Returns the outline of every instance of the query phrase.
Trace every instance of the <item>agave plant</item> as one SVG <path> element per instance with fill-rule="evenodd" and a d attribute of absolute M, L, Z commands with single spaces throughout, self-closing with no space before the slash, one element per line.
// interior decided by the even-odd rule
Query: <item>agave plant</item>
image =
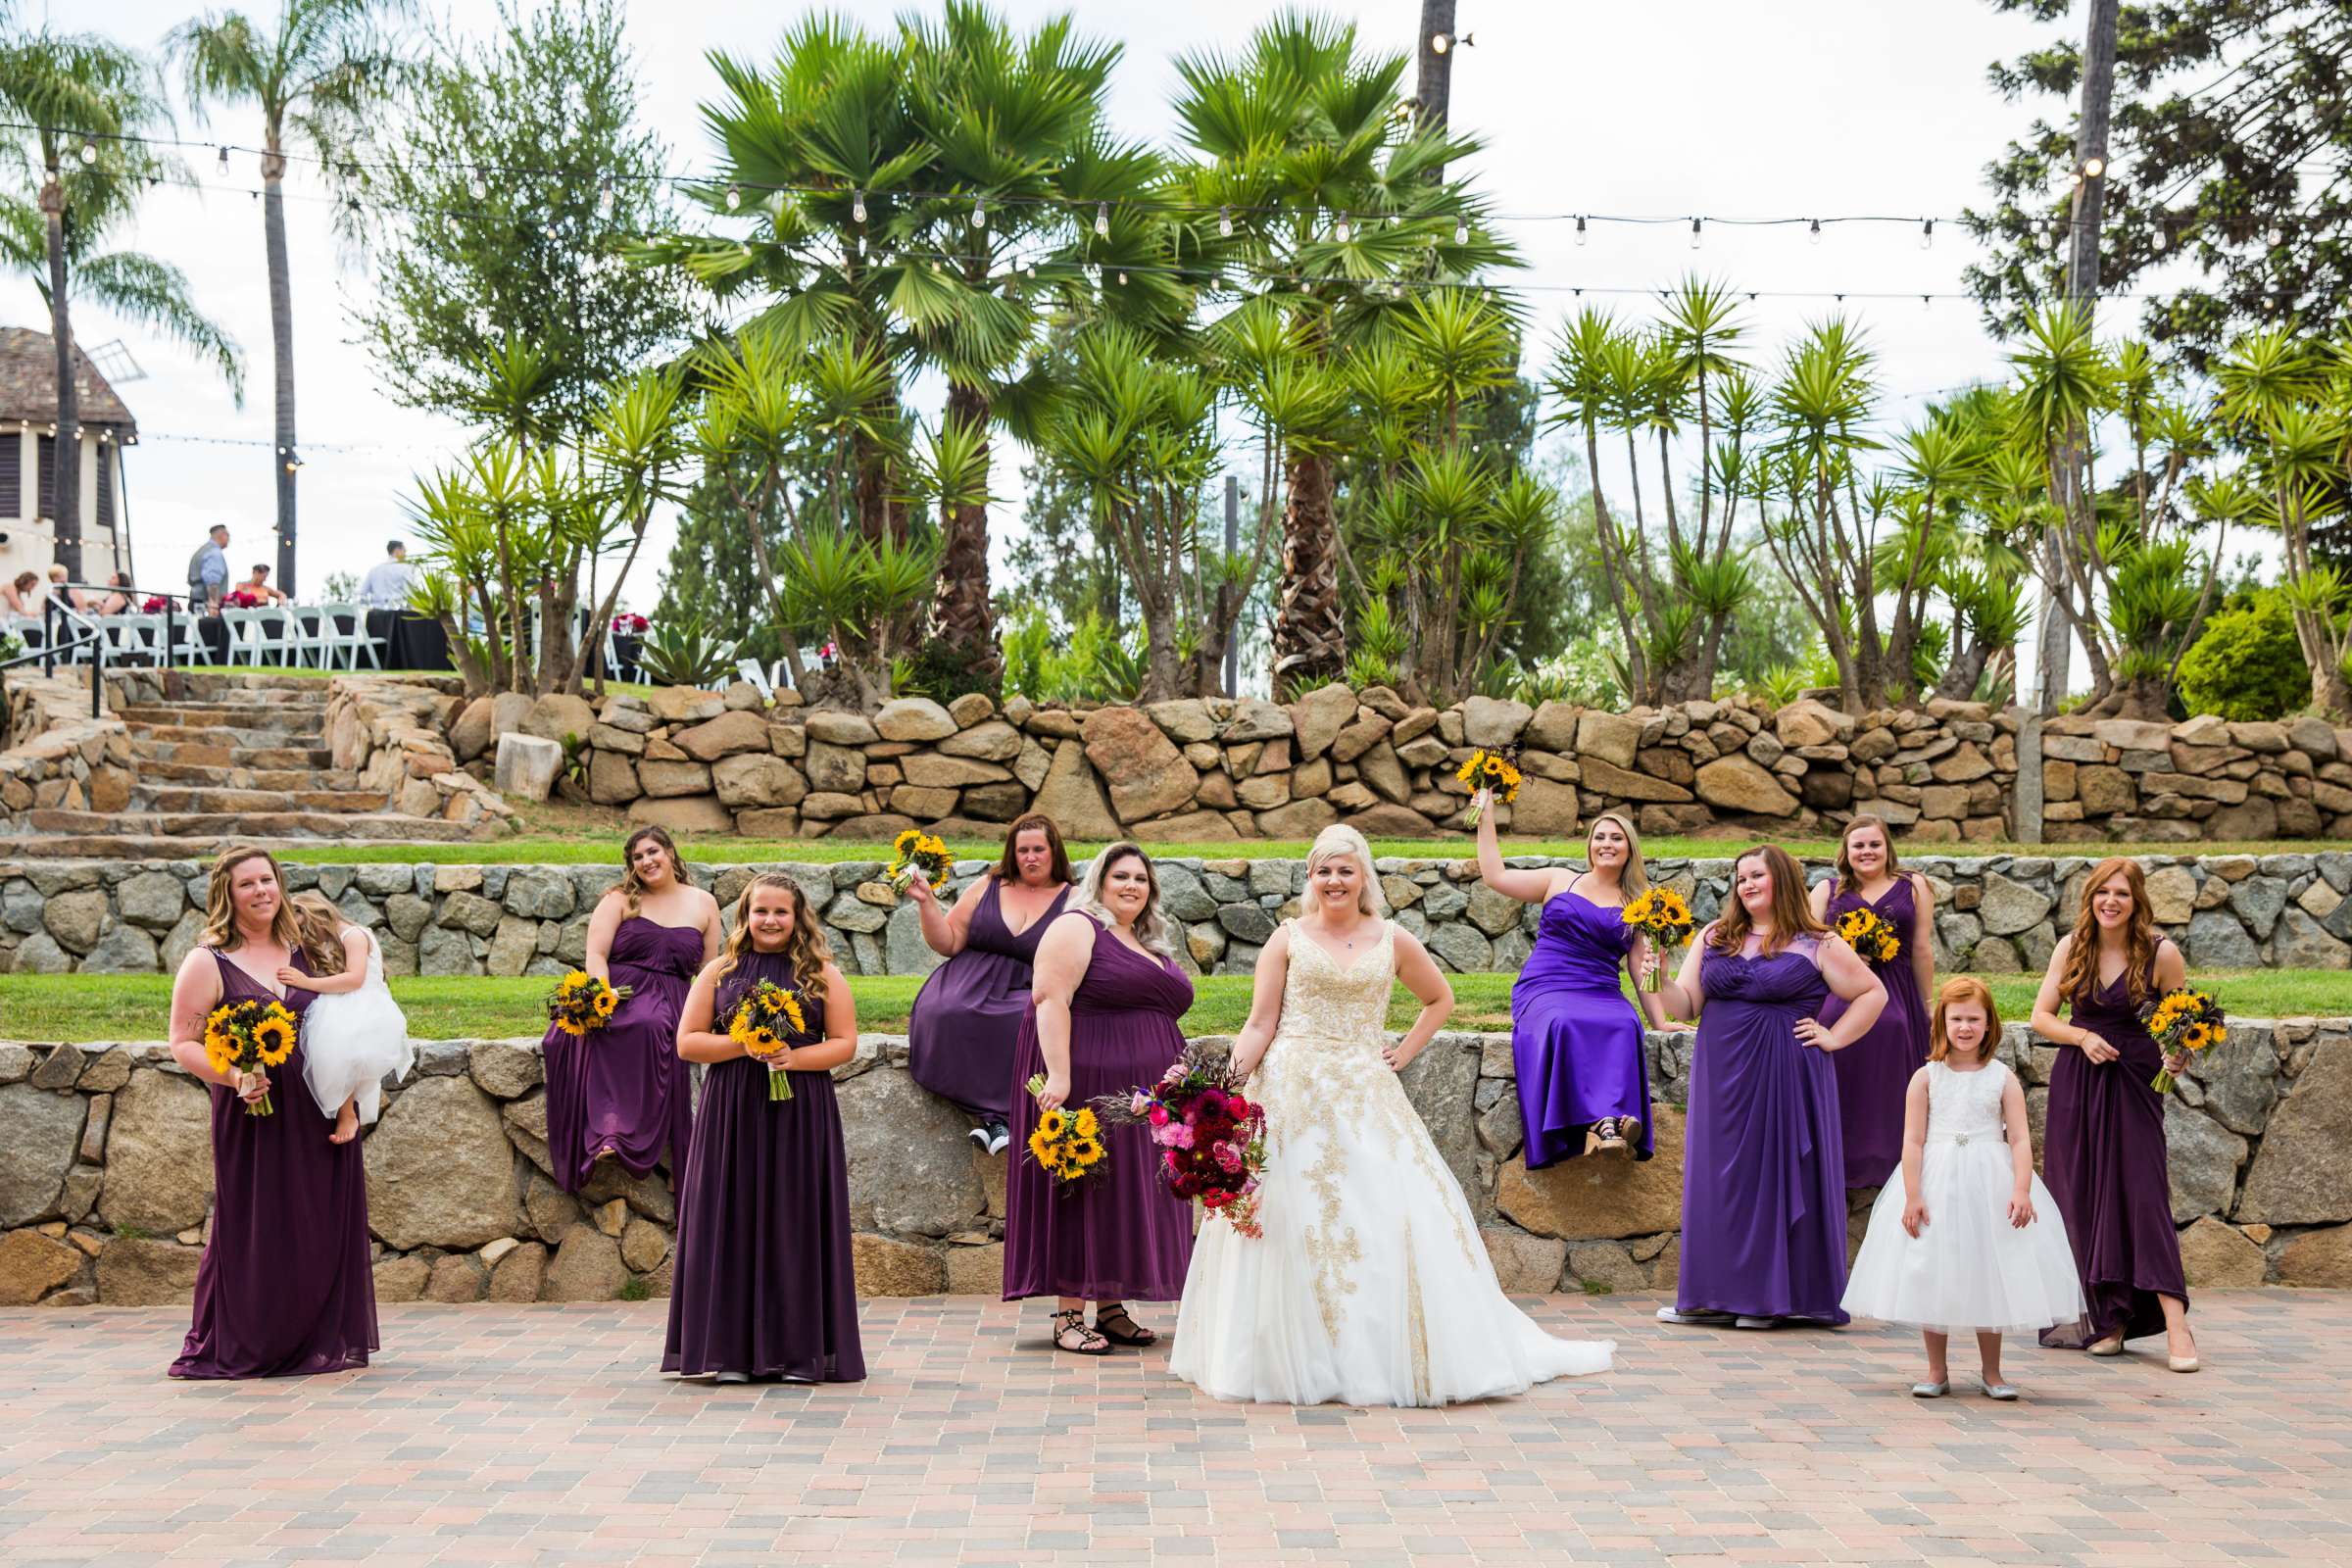
<path fill-rule="evenodd" d="M 640 655 L 640 666 L 656 685 L 697 687 L 709 686 L 734 668 L 739 656 L 739 642 L 715 634 L 697 616 L 691 614 L 658 623 L 647 632 Z"/>

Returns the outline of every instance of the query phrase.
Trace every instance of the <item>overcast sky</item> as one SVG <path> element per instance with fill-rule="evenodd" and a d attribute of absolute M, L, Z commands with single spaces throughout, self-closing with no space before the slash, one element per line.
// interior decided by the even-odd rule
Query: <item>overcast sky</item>
<path fill-rule="evenodd" d="M 1567 289 L 1668 286 L 1693 267 L 1747 290 L 1899 294 L 1899 300 L 1761 299 L 1746 313 L 1760 362 L 1807 323 L 1840 309 L 1870 328 L 1900 415 L 1923 397 L 2003 372 L 2003 356 L 1966 301 L 1918 297 L 1955 291 L 1973 247 L 1950 220 L 1982 196 L 1981 172 L 2035 110 L 2004 102 L 1986 85 L 1985 65 L 2031 44 L 2044 31 L 1977 0 L 1659 0 L 1617 6 L 1462 0 L 1458 24 L 1477 40 L 1455 57 L 1453 121 L 1488 139 L 1478 175 L 1501 214 L 1642 214 L 1679 220 L 1647 229 L 1595 224 L 1580 249 L 1570 222 L 1513 221 L 1540 347 L 1577 301 Z M 210 156 L 190 160 L 210 191 L 157 190 L 122 242 L 183 268 L 199 302 L 246 346 L 249 397 L 240 411 L 220 381 L 185 356 L 92 308 L 77 314 L 76 334 L 88 348 L 122 339 L 147 377 L 121 387 L 143 435 L 127 466 L 137 579 L 171 587 L 207 525 L 227 522 L 235 564 L 272 560 L 270 327 L 254 161 L 240 156 L 224 179 Z M 289 203 L 302 448 L 302 587 L 314 594 L 329 570 L 364 571 L 405 528 L 402 496 L 463 440 L 454 423 L 397 408 L 378 392 L 369 356 L 349 342 L 348 305 L 373 287 L 368 270 L 340 256 L 315 200 Z M 762 0 L 631 0 L 647 115 L 685 171 L 705 159 L 697 106 L 713 86 L 708 51 L 765 56 L 798 9 Z M 1266 3 L 999 0 L 1017 23 L 1071 9 L 1083 27 L 1125 44 L 1110 103 L 1127 135 L 1167 138 L 1177 53 L 1234 46 L 1274 8 Z M 103 10 L 53 0 L 58 25 L 96 25 L 121 40 L 150 49 L 195 7 L 186 0 L 115 0 Z M 1916 224 L 1834 228 L 1813 244 L 1802 228 L 1708 230 L 1700 253 L 1689 250 L 1688 217 L 1831 217 L 1861 213 L 1942 218 L 1926 251 Z M 1352 16 L 1366 44 L 1412 48 L 1419 0 L 1326 7 Z M 650 611 L 670 536 L 660 523 L 624 598 Z M 182 114 L 182 134 L 253 145 L 259 132 L 242 111 L 212 122 Z M 27 279 L 0 300 L 0 322 L 46 326 L 41 301 Z M 839 9 L 882 26 L 900 8 L 861 0 Z M 474 26 L 493 17 L 491 0 L 454 0 L 454 15 Z M 998 509 L 998 542 L 1018 523 L 1018 495 Z M 289 190 L 316 197 L 298 172 Z M 276 0 L 244 0 L 265 15 Z"/>

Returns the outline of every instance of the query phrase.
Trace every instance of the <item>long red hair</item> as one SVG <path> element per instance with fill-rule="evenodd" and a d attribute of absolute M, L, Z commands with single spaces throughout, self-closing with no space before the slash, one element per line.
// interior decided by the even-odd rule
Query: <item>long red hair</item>
<path fill-rule="evenodd" d="M 1772 932 L 1764 941 L 1763 951 L 1768 956 L 1779 952 L 1799 934 L 1826 935 L 1829 929 L 1809 910 L 1804 873 L 1794 858 L 1777 845 L 1761 845 L 1742 853 L 1735 861 L 1733 887 L 1724 911 L 1713 925 L 1709 945 L 1726 954 L 1740 954 L 1755 925 L 1736 887 L 1739 867 L 1751 858 L 1762 858 L 1771 874 L 1773 886 L 1771 906 Z"/>
<path fill-rule="evenodd" d="M 2129 997 L 2135 1006 L 2144 1002 L 2149 994 L 2158 945 L 2152 909 L 2146 893 L 2144 871 L 2135 859 L 2119 857 L 2100 861 L 2084 884 L 2071 937 L 2068 958 L 2060 977 L 2061 993 L 2072 1002 L 2090 998 L 2098 985 L 2100 931 L 2093 906 L 2095 893 L 2118 874 L 2123 875 L 2133 906 L 2125 932 L 2128 961 L 2125 975 Z"/>

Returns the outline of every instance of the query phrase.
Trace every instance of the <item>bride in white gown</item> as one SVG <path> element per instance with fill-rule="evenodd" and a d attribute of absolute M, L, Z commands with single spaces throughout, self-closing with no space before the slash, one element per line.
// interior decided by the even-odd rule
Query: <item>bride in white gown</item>
<path fill-rule="evenodd" d="M 1265 1107 L 1267 1152 L 1257 1206 L 1263 1239 L 1248 1239 L 1213 1219 L 1200 1233 L 1182 1299 L 1170 1369 L 1218 1398 L 1271 1402 L 1433 1405 L 1520 1393 L 1543 1381 L 1608 1370 L 1614 1343 L 1561 1341 L 1544 1333 L 1503 1296 L 1465 1198 L 1396 1078 L 1451 1012 L 1451 989 L 1417 940 L 1381 917 L 1382 901 L 1365 841 L 1352 828 L 1332 827 L 1319 836 L 1308 858 L 1305 913 L 1275 932 L 1256 964 L 1252 1013 L 1234 1045 L 1234 1065 L 1255 1075 L 1250 1093 Z M 1384 1021 L 1395 981 L 1401 979 L 1424 1005 L 1401 1042 L 1389 1044 Z"/>

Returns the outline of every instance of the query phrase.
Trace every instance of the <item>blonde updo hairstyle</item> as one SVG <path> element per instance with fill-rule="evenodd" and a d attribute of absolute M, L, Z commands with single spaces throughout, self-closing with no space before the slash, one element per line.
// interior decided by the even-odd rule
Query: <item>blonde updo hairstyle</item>
<path fill-rule="evenodd" d="M 1359 831 L 1346 824 L 1336 824 L 1323 829 L 1311 847 L 1305 862 L 1305 873 L 1310 882 L 1319 865 L 1327 860 L 1344 858 L 1352 858 L 1357 862 L 1360 876 L 1358 906 L 1361 913 L 1378 919 L 1387 914 L 1385 895 L 1374 869 L 1368 844 Z"/>
<path fill-rule="evenodd" d="M 1145 906 L 1129 928 L 1139 943 L 1150 951 L 1171 959 L 1175 957 L 1172 936 L 1161 906 L 1161 892 L 1156 869 L 1148 854 L 1134 841 L 1121 841 L 1105 846 L 1089 864 L 1079 889 L 1078 908 L 1107 928 L 1119 922 L 1102 898 L 1110 870 L 1127 858 L 1140 859 L 1148 877 L 1149 895 Z"/>

